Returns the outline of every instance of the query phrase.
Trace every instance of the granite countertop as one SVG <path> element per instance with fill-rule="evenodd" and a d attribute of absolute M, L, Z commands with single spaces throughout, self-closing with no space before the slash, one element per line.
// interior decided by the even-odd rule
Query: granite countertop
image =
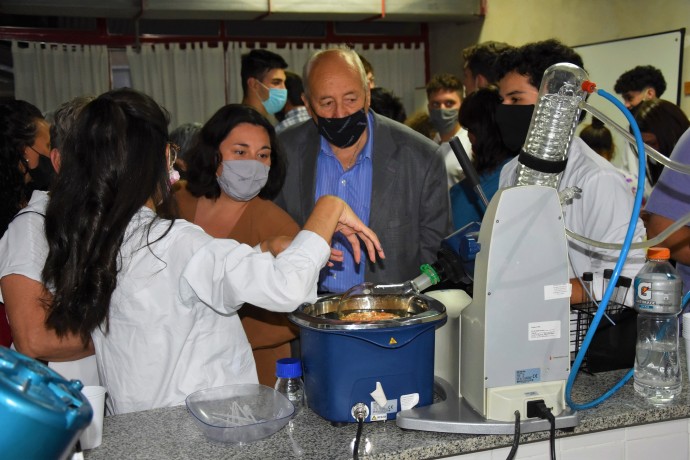
<path fill-rule="evenodd" d="M 104 423 L 103 443 L 99 448 L 84 452 L 88 460 L 120 458 L 137 459 L 178 459 L 199 458 L 259 460 L 297 458 L 308 459 L 352 459 L 352 447 L 357 429 L 357 424 L 335 427 L 308 409 L 299 414 L 294 421 L 293 438 L 305 452 L 300 458 L 294 454 L 287 427 L 268 438 L 243 446 L 213 442 L 206 439 L 184 406 L 180 406 L 106 417 Z M 474 435 L 428 432 L 399 429 L 394 421 L 368 423 L 364 425 L 361 443 L 368 454 L 360 458 L 375 460 L 426 459 L 510 446 L 512 442 L 512 435 Z M 683 377 L 683 390 L 673 403 L 663 408 L 653 407 L 634 392 L 632 378 L 614 395 L 595 408 L 579 411 L 579 424 L 571 432 L 557 430 L 557 438 L 611 429 L 690 417 L 690 402 L 684 346 L 681 339 L 681 358 Z M 593 400 L 615 385 L 626 372 L 622 370 L 589 375 L 581 372 L 574 384 L 572 395 L 574 401 L 583 404 Z M 521 435 L 520 444 L 549 439 L 548 430 Z"/>

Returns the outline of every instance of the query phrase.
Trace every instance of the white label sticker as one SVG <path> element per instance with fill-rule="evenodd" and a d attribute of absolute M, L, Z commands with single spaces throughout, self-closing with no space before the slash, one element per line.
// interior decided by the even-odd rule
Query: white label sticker
<path fill-rule="evenodd" d="M 565 298 L 570 298 L 571 294 L 572 287 L 570 283 L 554 285 L 548 285 L 544 286 L 544 300 L 551 300 Z"/>
<path fill-rule="evenodd" d="M 546 321 L 542 322 L 528 323 L 528 341 L 544 340 L 557 339 L 561 337 L 561 321 Z"/>
<path fill-rule="evenodd" d="M 371 402 L 371 413 L 370 420 L 373 421 L 387 420 L 387 413 L 394 413 L 398 412 L 397 407 L 397 398 L 392 400 L 388 400 L 386 405 L 382 407 L 374 401 Z"/>
<path fill-rule="evenodd" d="M 411 393 L 413 394 L 400 395 L 400 402 L 401 410 L 406 410 L 414 408 L 419 402 L 419 393 Z"/>

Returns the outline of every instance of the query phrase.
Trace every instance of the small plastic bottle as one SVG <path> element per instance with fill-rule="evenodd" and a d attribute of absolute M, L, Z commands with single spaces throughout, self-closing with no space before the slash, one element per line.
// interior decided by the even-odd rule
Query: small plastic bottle
<path fill-rule="evenodd" d="M 295 358 L 284 358 L 276 361 L 276 376 L 277 378 L 274 389 L 285 395 L 293 404 L 295 408 L 294 416 L 300 412 L 304 404 L 304 389 L 301 377 L 302 373 L 301 363 L 299 359 Z"/>
<path fill-rule="evenodd" d="M 638 313 L 636 354 L 634 370 L 634 389 L 654 405 L 663 405 L 669 403 L 682 390 L 681 370 L 679 362 L 678 331 L 678 321 L 677 317 L 681 310 L 682 290 L 682 281 L 675 269 L 669 262 L 670 253 L 667 248 L 650 248 L 647 256 L 648 260 L 634 280 L 635 298 L 635 308 Z"/>

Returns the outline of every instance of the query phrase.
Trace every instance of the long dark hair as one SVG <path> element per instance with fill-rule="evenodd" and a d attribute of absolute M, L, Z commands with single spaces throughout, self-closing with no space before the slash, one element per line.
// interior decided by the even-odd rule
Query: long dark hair
<path fill-rule="evenodd" d="M 32 146 L 35 142 L 37 131 L 37 121 L 44 118 L 37 107 L 23 100 L 13 100 L 0 105 L 0 237 L 4 234 L 10 222 L 20 209 L 26 205 L 30 197 L 30 189 L 25 182 L 25 172 L 20 169 L 20 163 L 26 171 L 29 167 L 24 157 L 24 149 L 28 146 Z"/>
<path fill-rule="evenodd" d="M 107 332 L 110 300 L 117 283 L 117 274 L 120 267 L 119 251 L 128 225 L 135 213 L 151 198 L 156 204 L 156 212 L 169 215 L 169 184 L 166 151 L 168 115 L 152 98 L 135 90 L 120 89 L 105 93 L 84 107 L 62 145 L 61 170 L 53 189 L 46 213 L 45 228 L 49 252 L 43 272 L 43 283 L 54 288 L 53 302 L 48 307 L 47 325 L 60 336 L 70 333 L 79 334 L 86 344 L 93 329 L 104 323 Z"/>
<path fill-rule="evenodd" d="M 459 123 L 473 135 L 474 139 L 472 144 L 474 153 L 473 162 L 478 174 L 495 170 L 499 165 L 512 155 L 504 145 L 496 121 L 496 109 L 501 103 L 501 97 L 494 87 L 480 89 L 468 95 L 461 105 L 459 113 Z"/>
<path fill-rule="evenodd" d="M 661 99 L 652 99 L 640 103 L 634 110 L 634 116 L 641 132 L 654 134 L 658 144 L 658 151 L 666 157 L 670 156 L 676 144 L 685 131 L 690 128 L 690 121 L 683 111 L 674 103 Z M 648 173 L 652 186 L 656 183 L 664 167 L 661 163 L 653 162 L 648 158 L 647 163 Z"/>
<path fill-rule="evenodd" d="M 219 150 L 220 145 L 232 130 L 239 124 L 246 123 L 263 127 L 267 131 L 271 147 L 271 164 L 266 184 L 257 195 L 261 198 L 271 200 L 277 196 L 284 183 L 286 171 L 285 162 L 273 127 L 270 122 L 252 107 L 240 104 L 229 104 L 218 110 L 204 125 L 199 132 L 197 142 L 189 153 L 187 161 L 187 189 L 195 197 L 203 196 L 210 199 L 215 199 L 220 196 L 221 190 L 217 181 L 216 172 L 223 159 Z"/>

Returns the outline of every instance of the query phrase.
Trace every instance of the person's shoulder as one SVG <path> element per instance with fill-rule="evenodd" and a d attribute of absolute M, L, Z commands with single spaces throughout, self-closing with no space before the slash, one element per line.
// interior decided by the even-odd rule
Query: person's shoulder
<path fill-rule="evenodd" d="M 23 211 L 30 211 L 42 213 L 45 213 L 45 211 L 49 202 L 49 195 L 47 192 L 39 190 L 34 190 L 31 196 L 30 200 L 28 204 Z"/>
<path fill-rule="evenodd" d="M 690 164 L 690 127 L 680 137 L 675 145 L 670 157 L 674 161 L 686 164 Z"/>
<path fill-rule="evenodd" d="M 624 174 L 607 160 L 595 152 L 577 136 L 571 144 L 568 161 L 562 182 L 562 186 L 578 186 L 581 188 L 593 187 L 598 190 L 603 187 L 612 192 L 615 190 L 624 191 L 626 195 L 632 197 L 629 191 Z"/>
<path fill-rule="evenodd" d="M 597 176 L 607 176 L 622 177 L 621 172 L 607 160 L 590 148 L 583 140 L 578 137 L 574 137 L 569 150 L 568 166 L 565 169 L 576 168 L 582 174 Z"/>
<path fill-rule="evenodd" d="M 402 146 L 408 146 L 419 151 L 433 153 L 437 151 L 440 146 L 418 132 L 403 124 L 383 116 L 374 113 L 374 140 L 376 140 L 376 136 L 385 133 L 389 135 L 391 140 L 396 144 Z"/>
<path fill-rule="evenodd" d="M 280 142 L 287 146 L 297 142 L 305 142 L 309 137 L 319 134 L 314 123 L 309 123 L 307 119 L 306 121 L 290 125 L 278 133 L 277 136 Z"/>

